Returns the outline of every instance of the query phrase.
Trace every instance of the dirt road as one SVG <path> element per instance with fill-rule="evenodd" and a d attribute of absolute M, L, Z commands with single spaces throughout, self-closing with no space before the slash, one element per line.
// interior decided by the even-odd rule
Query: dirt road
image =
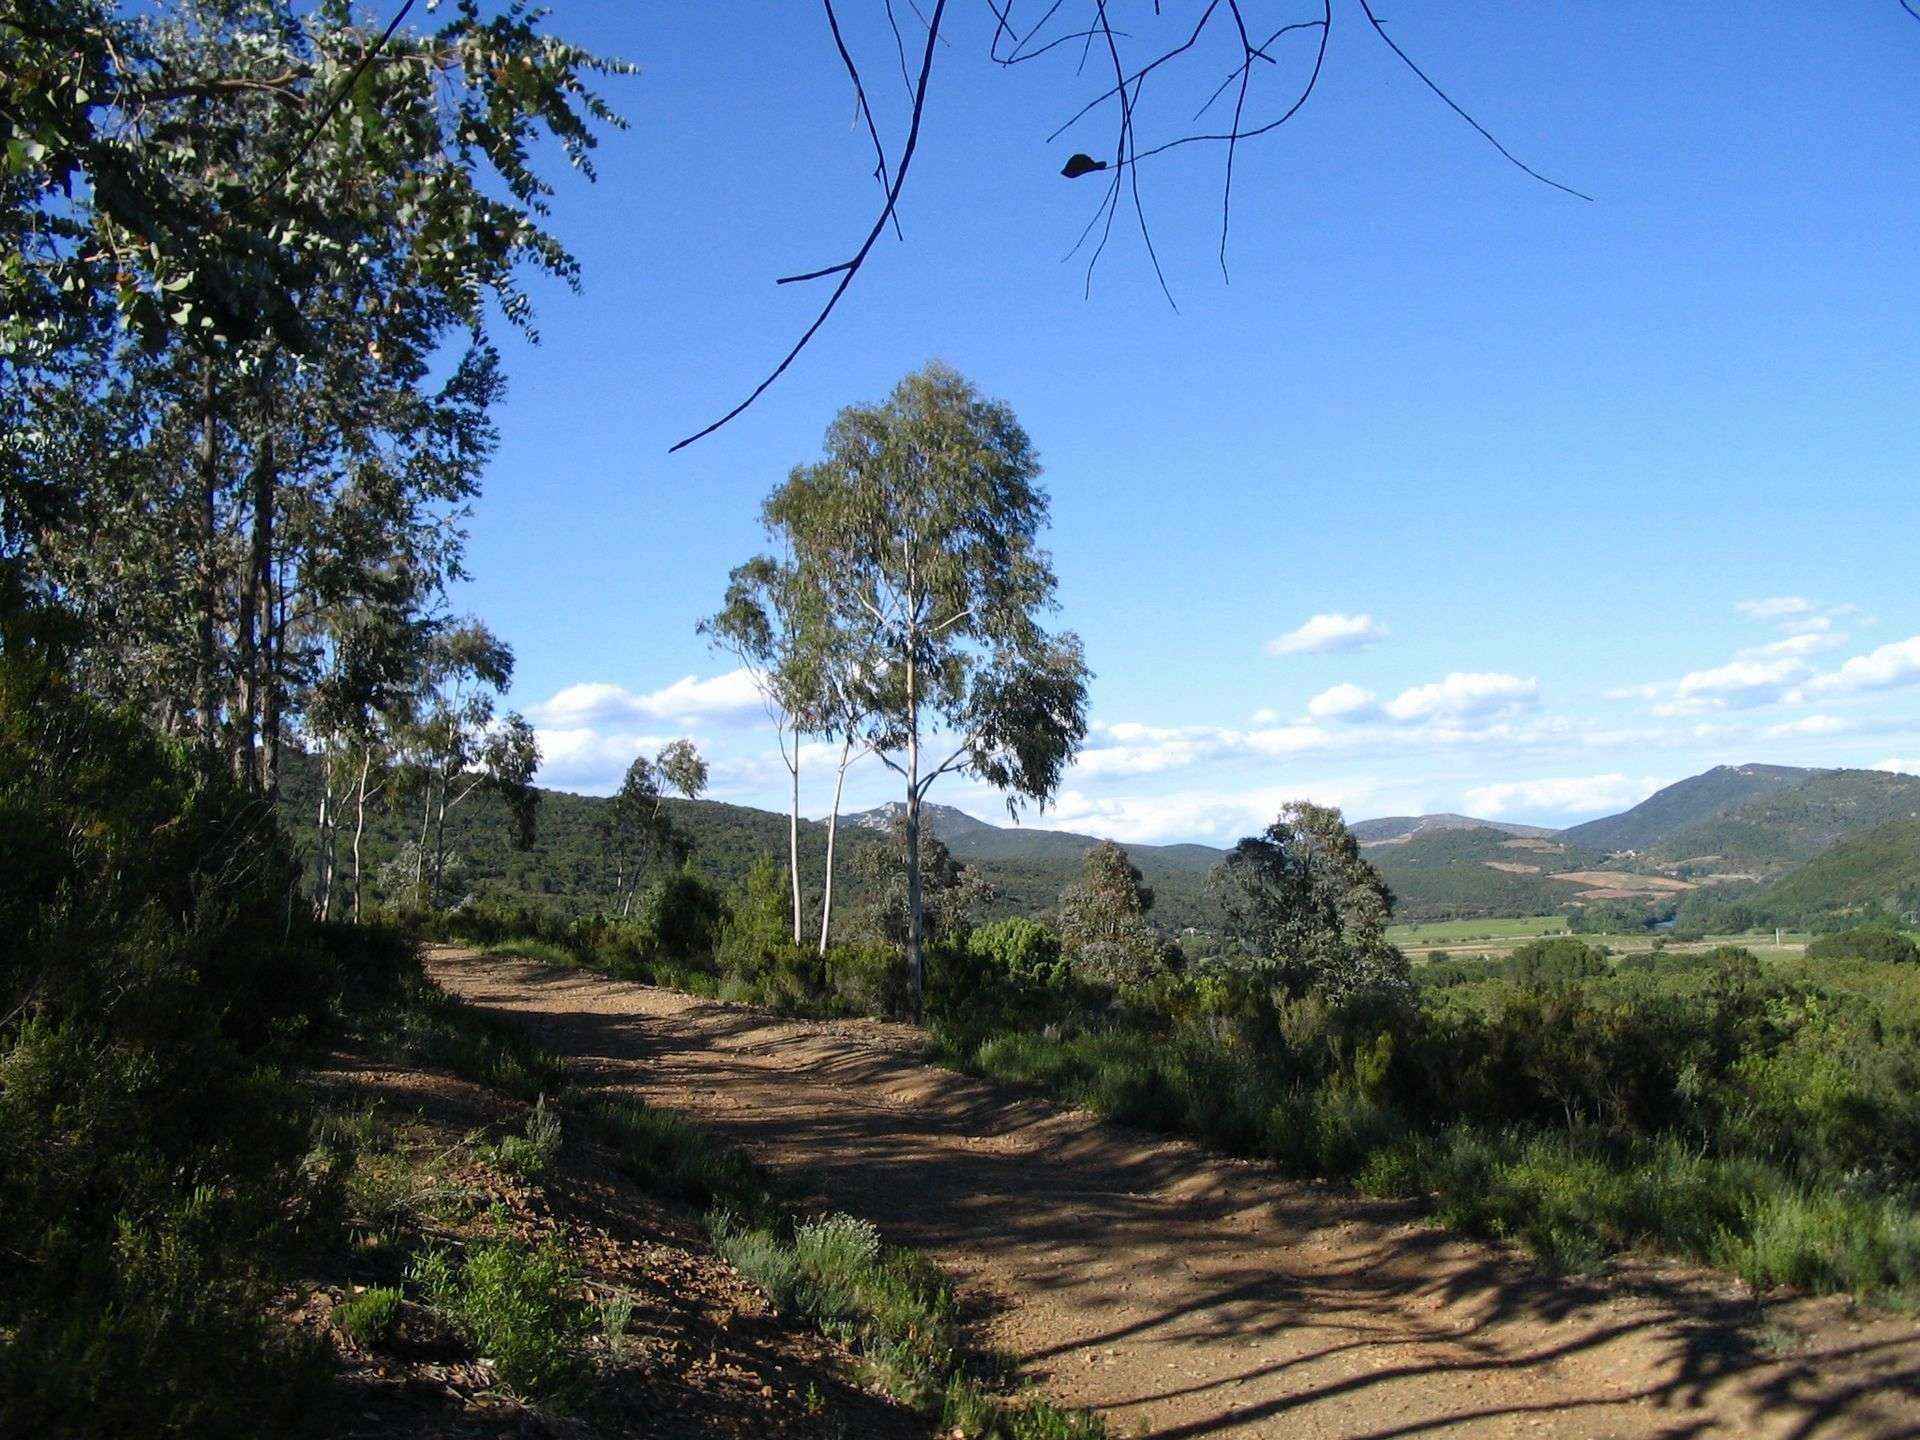
<path fill-rule="evenodd" d="M 1148 1137 L 920 1062 L 909 1030 L 871 1022 L 802 1023 L 574 971 L 443 949 L 428 961 L 438 982 L 477 1005 L 525 1018 L 547 1044 L 575 1061 L 582 1083 L 632 1090 L 734 1139 L 829 1206 L 872 1218 L 889 1237 L 923 1250 L 957 1276 L 992 1339 L 1061 1402 L 1100 1409 L 1121 1435 L 1357 1440 L 1409 1436 L 1699 1437 L 1920 1436 L 1920 1325 L 1824 1299 L 1755 1307 L 1731 1280 L 1671 1266 L 1630 1265 L 1601 1283 L 1541 1276 L 1514 1254 L 1428 1228 L 1408 1209 L 1278 1177 L 1269 1167 L 1219 1158 L 1187 1143 Z"/>

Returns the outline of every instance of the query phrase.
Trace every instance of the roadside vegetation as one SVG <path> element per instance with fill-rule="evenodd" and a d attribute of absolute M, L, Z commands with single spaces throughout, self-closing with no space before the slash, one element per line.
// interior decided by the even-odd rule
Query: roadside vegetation
<path fill-rule="evenodd" d="M 930 953 L 929 1025 L 937 1055 L 958 1068 L 1031 1086 L 1124 1123 L 1195 1136 L 1234 1154 L 1266 1158 L 1288 1174 L 1345 1179 L 1367 1194 L 1416 1199 L 1447 1225 L 1522 1242 L 1551 1265 L 1586 1269 L 1626 1249 L 1672 1253 L 1731 1270 L 1760 1288 L 1787 1285 L 1906 1303 L 1920 1295 L 1920 972 L 1898 933 L 1868 928 L 1828 938 L 1806 956 L 1764 963 L 1744 947 L 1611 953 L 1581 937 L 1538 935 L 1545 922 L 1515 925 L 1512 953 L 1407 964 L 1387 941 L 1376 883 L 1357 850 L 1340 857 L 1338 817 L 1301 807 L 1243 855 L 1242 914 L 1227 952 L 1193 959 L 1151 929 L 1151 897 L 1116 847 L 1102 847 L 1058 910 L 1065 927 L 1019 918 L 970 925 L 962 907 L 968 881 L 935 849 L 925 890 L 938 920 Z M 787 939 L 784 886 L 770 859 L 747 885 L 721 892 L 684 870 L 653 885 L 631 923 L 567 922 L 478 903 L 435 922 L 438 933 L 801 1015 L 907 1014 L 898 947 L 884 911 L 854 912 L 824 957 Z"/>

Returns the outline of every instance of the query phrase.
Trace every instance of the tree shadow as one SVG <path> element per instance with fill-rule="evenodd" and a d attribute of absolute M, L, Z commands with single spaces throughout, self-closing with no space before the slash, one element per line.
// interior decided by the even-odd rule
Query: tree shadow
<path fill-rule="evenodd" d="M 457 987 L 474 1003 L 522 1018 L 589 1083 L 630 1091 L 681 1111 L 753 1154 L 817 1205 L 864 1215 L 893 1239 L 926 1251 L 961 1279 L 975 1322 L 1057 1397 L 1169 1437 L 1264 1433 L 1274 1421 L 1375 1440 L 1551 1418 L 1584 1434 L 1920 1436 L 1920 1337 L 1908 1321 L 1883 1320 L 1788 1356 L 1761 1342 L 1763 1327 L 1795 1304 L 1755 1300 L 1720 1278 L 1680 1266 L 1632 1262 L 1601 1278 L 1550 1274 L 1511 1250 L 1434 1228 L 1410 1204 L 1369 1200 L 1339 1186 L 1289 1181 L 1265 1164 L 1221 1158 L 1185 1141 L 1138 1133 L 919 1061 L 851 1026 L 781 1020 L 753 1010 L 624 986 L 567 969 L 478 963 Z"/>

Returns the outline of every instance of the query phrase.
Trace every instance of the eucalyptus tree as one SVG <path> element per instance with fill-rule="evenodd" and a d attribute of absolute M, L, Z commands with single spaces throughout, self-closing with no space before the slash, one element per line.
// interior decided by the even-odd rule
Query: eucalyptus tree
<path fill-rule="evenodd" d="M 394 742 L 412 714 L 413 697 L 422 689 L 433 629 L 415 610 L 415 602 L 402 576 L 391 579 L 383 603 L 355 603 L 331 612 L 323 629 L 321 666 L 306 698 L 305 737 L 320 770 L 312 901 L 316 919 L 331 919 L 336 897 L 340 834 L 350 805 L 352 816 L 348 910 L 357 922 L 361 908 L 362 847 L 367 806 L 391 784 Z"/>
<path fill-rule="evenodd" d="M 1155 895 L 1122 846 L 1103 840 L 1086 852 L 1081 878 L 1064 888 L 1060 902 L 1061 954 L 1077 971 L 1109 985 L 1138 984 L 1169 967 L 1174 949 L 1148 919 Z"/>
<path fill-rule="evenodd" d="M 792 538 L 800 570 L 814 578 L 836 631 L 871 634 L 871 662 L 862 684 L 868 737 L 880 759 L 904 781 L 903 842 L 906 855 L 907 953 L 916 1016 L 924 1006 L 925 936 L 921 882 L 921 806 L 931 786 L 946 774 L 966 774 L 1003 793 L 1011 815 L 1029 801 L 1043 806 L 1052 798 L 1085 733 L 1087 668 L 1078 636 L 1047 631 L 1040 622 L 1055 606 L 1056 576 L 1039 539 L 1049 510 L 1032 444 L 1008 405 L 987 399 L 953 369 L 936 363 L 904 378 L 885 401 L 843 409 L 827 432 L 823 459 L 796 469 L 766 504 L 767 523 Z"/>
<path fill-rule="evenodd" d="M 655 757 L 636 756 L 625 774 L 621 788 L 612 799 L 603 836 L 614 871 L 614 891 L 622 918 L 630 915 L 632 899 L 647 861 L 658 854 L 683 855 L 688 843 L 673 824 L 664 802 L 669 791 L 690 800 L 705 792 L 710 772 L 706 763 L 690 740 L 678 739 L 664 746 Z"/>
<path fill-rule="evenodd" d="M 819 577 L 797 562 L 761 554 L 732 570 L 722 608 L 698 624 L 696 631 L 734 655 L 752 679 L 775 730 L 778 750 L 789 777 L 789 879 L 792 943 L 798 947 L 802 940 L 803 906 L 799 859 L 800 774 L 804 740 L 821 729 L 827 714 L 826 668 L 832 645 L 824 594 Z"/>
<path fill-rule="evenodd" d="M 549 139 L 566 162 L 589 173 L 596 126 L 618 123 L 587 81 L 621 69 L 543 33 L 534 12 L 461 4 L 435 29 L 370 28 L 341 0 L 184 0 L 133 12 L 84 0 L 25 0 L 0 19 L 0 199 L 13 252 L 0 272 L 0 355 L 11 435 L 0 457 L 0 526 L 40 586 L 96 619 L 93 674 L 201 743 L 271 794 L 282 735 L 317 672 L 319 615 L 354 592 L 357 548 L 409 552 L 409 564 L 441 581 L 459 573 L 458 520 L 494 442 L 488 414 L 501 391 L 486 326 L 494 315 L 525 328 L 531 313 L 519 279 L 529 267 L 575 283 L 576 264 L 543 224 L 548 187 L 531 159 Z M 61 433 L 92 426 L 95 461 L 50 480 L 78 448 Z M 111 320 L 124 321 L 131 339 L 115 344 Z"/>
<path fill-rule="evenodd" d="M 1379 872 L 1365 859 L 1338 809 L 1295 801 L 1261 834 L 1239 840 L 1209 879 L 1225 916 L 1225 932 L 1239 953 L 1241 963 L 1291 995 L 1316 989 L 1340 999 L 1360 994 L 1405 992 L 1411 982 L 1406 957 L 1385 939 L 1394 900 Z"/>
<path fill-rule="evenodd" d="M 836 761 L 833 797 L 827 820 L 818 954 L 825 957 L 830 943 L 834 896 L 838 817 L 842 805 L 846 775 L 851 765 L 872 751 L 872 741 L 867 727 L 874 710 L 870 679 L 874 672 L 872 650 L 873 632 L 871 627 L 851 632 L 841 631 L 824 650 L 826 659 L 820 684 L 822 733 L 839 736 L 841 744 Z"/>
<path fill-rule="evenodd" d="M 483 789 L 499 796 L 507 807 L 518 846 L 531 844 L 539 793 L 531 785 L 541 759 L 536 735 L 526 720 L 514 712 L 495 723 L 496 699 L 510 682 L 514 665 L 512 650 L 478 621 L 468 620 L 435 634 L 430 646 L 412 739 L 417 760 L 422 828 L 415 856 L 414 902 L 438 905 L 447 856 L 446 823 L 447 815 Z"/>

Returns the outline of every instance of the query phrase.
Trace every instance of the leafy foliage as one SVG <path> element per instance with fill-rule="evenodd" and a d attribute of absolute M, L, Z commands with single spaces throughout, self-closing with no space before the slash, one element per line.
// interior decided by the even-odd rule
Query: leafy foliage
<path fill-rule="evenodd" d="M 1120 845 L 1103 841 L 1085 855 L 1082 878 L 1062 892 L 1060 903 L 1060 949 L 1063 958 L 1081 978 L 1112 986 L 1142 984 L 1172 966 L 1179 953 L 1147 920 L 1155 896 Z"/>
<path fill-rule="evenodd" d="M 1336 996 L 1406 988 L 1407 960 L 1384 939 L 1394 900 L 1379 874 L 1363 857 L 1338 810 L 1297 801 L 1261 835 L 1241 840 L 1222 863 L 1213 880 L 1226 915 L 1226 930 L 1247 964 L 1293 995 L 1317 988 Z"/>
<path fill-rule="evenodd" d="M 1814 961 L 1837 960 L 1856 960 L 1877 963 L 1913 964 L 1920 961 L 1920 947 L 1906 934 L 1885 926 L 1862 926 L 1815 940 L 1807 949 L 1807 959 Z"/>

